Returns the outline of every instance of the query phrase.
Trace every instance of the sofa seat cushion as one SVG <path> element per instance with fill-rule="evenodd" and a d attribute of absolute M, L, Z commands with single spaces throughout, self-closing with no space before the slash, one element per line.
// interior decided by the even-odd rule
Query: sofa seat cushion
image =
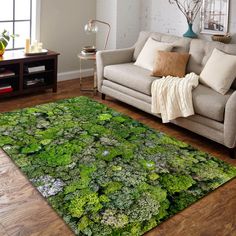
<path fill-rule="evenodd" d="M 111 65 L 104 67 L 104 77 L 108 80 L 116 83 L 117 84 L 121 85 L 134 90 L 141 93 L 151 96 L 151 86 L 153 81 L 158 78 L 150 76 L 150 71 L 134 65 L 132 62 L 127 64 L 123 64 Z M 227 94 L 223 95 L 215 91 L 210 88 L 200 84 L 197 88 L 193 90 L 193 103 L 194 109 L 196 114 L 215 120 L 219 122 L 224 122 L 224 117 L 225 107 L 228 100 L 230 96 L 233 92 L 233 90 L 229 90 Z"/>
<path fill-rule="evenodd" d="M 229 92 L 225 95 L 223 95 L 215 91 L 210 88 L 200 84 L 197 88 L 193 90 L 193 104 L 195 112 L 195 113 L 203 116 L 217 121 L 222 122 L 224 121 L 224 117 L 225 107 L 228 100 L 230 96 L 233 92 L 233 90 L 229 90 Z"/>
<path fill-rule="evenodd" d="M 151 72 L 151 71 L 142 68 L 134 65 L 133 63 L 126 63 L 128 64 L 124 64 L 110 65 L 105 67 L 104 70 L 104 77 L 109 80 L 134 90 L 150 96 L 151 94 L 151 86 L 153 81 L 157 79 L 158 78 L 150 76 Z"/>

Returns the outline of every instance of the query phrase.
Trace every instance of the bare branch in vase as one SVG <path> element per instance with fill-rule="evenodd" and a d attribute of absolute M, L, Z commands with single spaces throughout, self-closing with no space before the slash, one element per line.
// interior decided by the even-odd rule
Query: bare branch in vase
<path fill-rule="evenodd" d="M 176 5 L 185 17 L 187 21 L 189 24 L 194 22 L 198 13 L 200 9 L 202 4 L 202 0 L 168 0 L 170 4 L 176 4 Z"/>

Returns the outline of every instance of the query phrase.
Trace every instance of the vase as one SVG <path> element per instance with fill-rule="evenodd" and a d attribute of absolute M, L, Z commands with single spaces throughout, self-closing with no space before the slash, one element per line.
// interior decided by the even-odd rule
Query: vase
<path fill-rule="evenodd" d="M 185 37 L 192 38 L 196 38 L 199 36 L 193 31 L 192 27 L 192 23 L 188 23 L 188 29 L 186 33 L 182 35 Z"/>
<path fill-rule="evenodd" d="M 5 49 L 0 49 L 0 57 L 2 57 L 5 51 Z"/>

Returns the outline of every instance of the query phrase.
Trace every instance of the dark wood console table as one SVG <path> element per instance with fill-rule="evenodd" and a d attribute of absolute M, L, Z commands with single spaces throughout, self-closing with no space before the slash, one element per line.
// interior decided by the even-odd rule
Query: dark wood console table
<path fill-rule="evenodd" d="M 59 53 L 51 51 L 44 55 L 25 56 L 23 51 L 16 50 L 14 51 L 7 51 L 0 59 L 0 98 L 4 97 L 8 97 L 37 92 L 42 90 L 51 89 L 55 92 L 57 92 L 57 71 L 58 57 Z"/>

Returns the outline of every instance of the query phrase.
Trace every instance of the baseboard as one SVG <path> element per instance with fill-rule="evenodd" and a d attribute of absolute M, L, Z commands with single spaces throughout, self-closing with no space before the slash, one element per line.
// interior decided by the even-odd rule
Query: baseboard
<path fill-rule="evenodd" d="M 78 70 L 74 71 L 64 72 L 58 74 L 58 81 L 63 81 L 77 79 L 80 77 L 80 71 Z M 89 69 L 84 69 L 81 71 L 82 77 L 88 77 L 93 75 L 93 69 L 91 68 Z"/>

